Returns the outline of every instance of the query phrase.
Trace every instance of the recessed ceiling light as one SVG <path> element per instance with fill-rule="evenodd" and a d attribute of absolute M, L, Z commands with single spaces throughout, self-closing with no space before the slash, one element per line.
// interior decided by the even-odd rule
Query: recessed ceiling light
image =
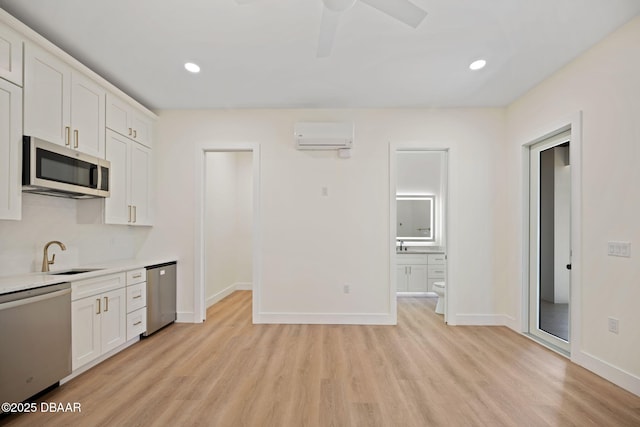
<path fill-rule="evenodd" d="M 486 63 L 486 60 L 482 59 L 480 59 L 473 62 L 469 65 L 469 68 L 472 70 L 479 70 L 485 67 Z"/>
<path fill-rule="evenodd" d="M 184 64 L 185 69 L 189 71 L 189 72 L 196 73 L 200 72 L 200 68 L 197 64 L 189 62 Z"/>

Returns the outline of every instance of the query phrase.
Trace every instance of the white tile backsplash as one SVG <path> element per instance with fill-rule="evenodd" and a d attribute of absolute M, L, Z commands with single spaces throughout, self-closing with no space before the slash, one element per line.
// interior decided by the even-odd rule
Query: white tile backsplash
<path fill-rule="evenodd" d="M 43 247 L 47 241 L 58 240 L 64 243 L 68 250 L 62 251 L 56 246 L 51 246 L 49 254 L 56 253 L 56 262 L 50 269 L 55 270 L 106 261 L 134 258 L 149 232 L 149 227 L 131 227 L 127 226 L 77 223 L 77 207 L 79 203 L 95 203 L 95 201 L 69 199 L 23 193 L 22 221 L 0 220 L 0 276 L 13 275 L 37 271 L 41 269 Z"/>

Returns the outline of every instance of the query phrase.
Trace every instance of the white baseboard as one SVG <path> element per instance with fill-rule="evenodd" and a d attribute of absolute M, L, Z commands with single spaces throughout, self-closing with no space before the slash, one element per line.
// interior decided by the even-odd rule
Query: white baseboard
<path fill-rule="evenodd" d="M 199 322 L 195 322 L 195 317 L 194 312 L 177 312 L 177 316 L 176 323 L 201 323 Z"/>
<path fill-rule="evenodd" d="M 211 296 L 206 299 L 206 307 L 208 308 L 213 305 L 220 301 L 232 293 L 237 290 L 252 290 L 252 282 L 237 282 L 227 287 L 221 291 Z"/>
<path fill-rule="evenodd" d="M 104 354 L 99 357 L 75 370 L 68 376 L 60 380 L 61 385 L 69 381 L 87 371 L 97 365 L 128 347 L 140 341 L 140 337 L 137 336 L 126 342 L 114 349 Z"/>
<path fill-rule="evenodd" d="M 483 326 L 506 326 L 511 327 L 512 324 L 515 324 L 515 320 L 509 316 L 500 314 L 460 314 L 448 317 L 448 324 L 453 325 Z"/>
<path fill-rule="evenodd" d="M 583 351 L 579 351 L 577 355 L 572 355 L 571 360 L 575 363 L 600 376 L 626 390 L 640 397 L 640 377 L 634 375 L 610 364 L 602 360 L 597 357 Z"/>
<path fill-rule="evenodd" d="M 219 292 L 215 294 L 208 297 L 207 296 L 206 303 L 206 308 L 208 308 L 216 303 L 220 301 L 235 291 L 235 284 L 232 284 Z"/>
<path fill-rule="evenodd" d="M 365 325 L 396 325 L 396 319 L 389 313 L 380 314 L 374 313 L 359 313 L 357 314 L 347 313 L 266 313 L 258 313 L 253 323 L 266 324 L 342 324 Z"/>

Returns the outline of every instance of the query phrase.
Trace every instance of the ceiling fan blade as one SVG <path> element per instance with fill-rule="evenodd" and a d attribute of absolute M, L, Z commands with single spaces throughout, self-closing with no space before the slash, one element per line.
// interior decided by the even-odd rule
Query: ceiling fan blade
<path fill-rule="evenodd" d="M 323 10 L 318 40 L 317 57 L 328 57 L 332 49 L 340 17 L 340 12 L 336 12 L 324 7 Z"/>
<path fill-rule="evenodd" d="M 417 28 L 427 15 L 426 11 L 415 5 L 408 0 L 359 0 L 364 3 L 414 28 Z"/>

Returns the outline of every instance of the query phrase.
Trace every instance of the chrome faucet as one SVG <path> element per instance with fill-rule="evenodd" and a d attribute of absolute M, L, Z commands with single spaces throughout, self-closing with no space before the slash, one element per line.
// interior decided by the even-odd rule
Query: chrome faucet
<path fill-rule="evenodd" d="M 66 247 L 62 242 L 58 241 L 51 241 L 47 243 L 46 243 L 44 247 L 43 254 L 42 268 L 42 272 L 48 272 L 49 270 L 49 265 L 51 265 L 55 263 L 55 254 L 53 254 L 51 260 L 48 259 L 48 250 L 49 246 L 53 244 L 57 244 L 63 251 L 66 250 Z"/>

